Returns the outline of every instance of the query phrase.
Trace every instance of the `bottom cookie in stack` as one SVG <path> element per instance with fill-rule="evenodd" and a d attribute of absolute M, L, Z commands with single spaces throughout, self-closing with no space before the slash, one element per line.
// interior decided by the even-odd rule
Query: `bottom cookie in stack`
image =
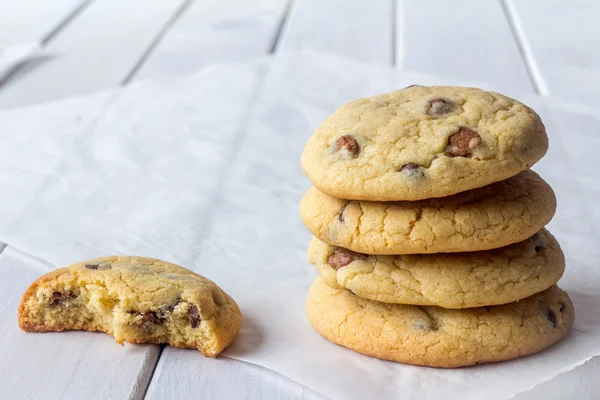
<path fill-rule="evenodd" d="M 383 359 L 418 365 L 450 368 L 511 359 L 532 354 L 550 346 L 565 336 L 574 320 L 574 309 L 568 295 L 555 285 L 543 291 L 520 301 L 497 306 L 460 309 L 447 309 L 435 306 L 420 306 L 382 303 L 362 298 L 344 289 L 334 289 L 325 284 L 321 277 L 317 277 L 310 289 L 307 300 L 307 316 L 313 328 L 328 340 L 361 353 Z"/>

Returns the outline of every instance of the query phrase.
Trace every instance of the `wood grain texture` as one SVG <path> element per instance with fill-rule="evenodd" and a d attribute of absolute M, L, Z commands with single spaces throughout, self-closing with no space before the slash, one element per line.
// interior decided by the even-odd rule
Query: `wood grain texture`
<path fill-rule="evenodd" d="M 529 55 L 528 61 L 530 69 L 542 88 L 547 88 L 548 94 L 598 105 L 600 101 L 597 94 L 600 89 L 600 51 L 598 51 L 600 40 L 600 0 L 577 0 L 566 2 L 558 0 L 504 0 L 523 47 Z"/>
<path fill-rule="evenodd" d="M 18 1 L 4 1 L 0 2 L 0 49 L 9 46 L 32 42 L 42 42 L 54 31 L 65 22 L 69 15 L 86 2 L 85 0 L 58 0 L 54 1 L 36 0 L 20 0 Z"/>
<path fill-rule="evenodd" d="M 54 39 L 45 47 L 45 57 L 28 63 L 16 73 L 10 79 L 0 90 L 0 107 L 11 107 L 62 98 L 90 92 L 119 85 L 135 66 L 165 24 L 177 10 L 183 0 L 101 0 L 93 3 L 88 7 Z"/>
<path fill-rule="evenodd" d="M 491 82 L 514 87 L 519 87 L 522 92 L 533 92 L 534 88 L 528 75 L 528 71 L 499 2 L 493 1 L 463 0 L 449 2 L 442 0 L 400 0 L 398 8 L 397 50 L 398 65 L 407 70 L 429 73 L 460 80 Z"/>
<path fill-rule="evenodd" d="M 350 0 L 341 2 L 336 0 L 303 0 L 294 2 L 277 48 L 277 52 L 285 52 L 309 49 L 328 52 L 349 57 L 353 59 L 369 62 L 392 65 L 393 61 L 393 0 L 374 1 L 362 0 Z"/>
<path fill-rule="evenodd" d="M 8 246 L 0 255 L 0 319 L 5 322 L 0 326 L 0 373 L 2 379 L 0 386 L 0 399 L 45 399 L 49 400 L 76 399 L 142 399 L 159 354 L 159 346 L 149 345 L 131 345 L 119 346 L 112 337 L 101 333 L 78 332 L 44 333 L 27 333 L 18 329 L 16 312 L 22 295 L 31 282 L 41 275 L 52 270 L 53 266 Z"/>
<path fill-rule="evenodd" d="M 135 80 L 165 77 L 194 72 L 210 63 L 231 62 L 241 62 L 267 53 L 275 36 L 279 24 L 284 15 L 288 0 L 260 0 L 256 1 L 238 0 L 194 1 L 165 35 L 134 77 Z"/>

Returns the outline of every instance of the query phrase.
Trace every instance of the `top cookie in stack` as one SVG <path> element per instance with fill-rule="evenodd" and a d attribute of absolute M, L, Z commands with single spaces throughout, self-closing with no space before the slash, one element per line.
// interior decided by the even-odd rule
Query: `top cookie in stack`
<path fill-rule="evenodd" d="M 547 152 L 548 142 L 544 126 L 538 115 L 522 103 L 499 94 L 473 88 L 413 86 L 396 92 L 350 102 L 333 113 L 311 136 L 302 155 L 302 167 L 315 186 L 307 192 L 299 208 L 304 224 L 315 236 L 309 248 L 309 261 L 316 265 L 321 276 L 314 283 L 307 300 L 307 315 L 313 327 L 327 339 L 368 355 L 420 365 L 451 367 L 508 359 L 537 352 L 565 336 L 575 316 L 568 296 L 554 285 L 563 275 L 565 260 L 559 245 L 544 226 L 553 218 L 557 202 L 551 187 L 529 168 Z"/>
<path fill-rule="evenodd" d="M 355 200 L 386 201 L 410 201 L 448 196 L 510 178 L 529 168 L 545 154 L 548 148 L 548 141 L 542 121 L 534 111 L 517 101 L 499 94 L 473 88 L 413 86 L 405 89 L 369 98 L 353 101 L 334 112 L 314 133 L 308 142 L 302 157 L 302 167 L 315 186 L 322 192 L 334 197 Z"/>

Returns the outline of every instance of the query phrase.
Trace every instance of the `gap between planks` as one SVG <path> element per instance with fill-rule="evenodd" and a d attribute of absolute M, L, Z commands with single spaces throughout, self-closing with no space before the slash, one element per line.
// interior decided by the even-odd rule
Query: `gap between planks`
<path fill-rule="evenodd" d="M 151 55 L 167 33 L 186 12 L 195 0 L 184 0 L 177 10 L 161 29 L 137 62 L 121 83 L 121 87 L 129 83 Z"/>
<path fill-rule="evenodd" d="M 527 40 L 527 38 L 516 10 L 510 0 L 499 0 L 501 6 L 505 14 L 507 21 L 515 39 L 518 48 L 524 60 L 530 79 L 537 94 L 544 96 L 549 96 L 550 92 L 547 84 L 543 76 Z"/>
<path fill-rule="evenodd" d="M 286 5 L 282 14 L 280 21 L 274 34 L 273 41 L 269 47 L 268 54 L 273 54 L 277 51 L 283 31 L 287 24 L 292 10 L 296 7 L 299 0 L 289 0 Z"/>
<path fill-rule="evenodd" d="M 68 13 L 59 21 L 56 26 L 49 31 L 40 39 L 39 43 L 41 47 L 45 47 L 49 43 L 87 8 L 94 0 L 85 0 Z M 0 89 L 13 78 L 18 71 L 25 66 L 26 63 L 20 63 L 10 70 L 0 81 Z"/>
<path fill-rule="evenodd" d="M 47 44 L 58 34 L 74 20 L 94 1 L 92 0 L 86 0 L 76 7 L 69 13 L 65 17 L 55 28 L 50 31 L 42 38 L 40 42 L 43 47 Z"/>
<path fill-rule="evenodd" d="M 146 398 L 148 390 L 156 372 L 157 367 L 159 363 L 166 346 L 166 344 L 160 344 L 159 352 L 154 362 L 152 369 L 149 373 L 146 378 L 142 380 L 131 395 L 129 400 L 143 400 Z"/>

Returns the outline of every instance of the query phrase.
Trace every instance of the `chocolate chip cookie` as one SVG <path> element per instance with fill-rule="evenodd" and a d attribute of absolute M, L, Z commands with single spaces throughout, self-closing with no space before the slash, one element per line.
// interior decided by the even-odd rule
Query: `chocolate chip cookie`
<path fill-rule="evenodd" d="M 302 155 L 302 167 L 315 186 L 321 191 L 334 197 L 357 200 L 384 201 L 409 201 L 448 196 L 464 191 L 481 187 L 513 176 L 529 168 L 544 155 L 549 145 L 543 122 L 535 112 L 518 101 L 495 93 L 473 88 L 414 86 L 386 94 L 353 101 L 337 110 L 319 126 L 309 140 Z"/>
<path fill-rule="evenodd" d="M 347 289 L 356 295 L 368 299 L 388 303 L 423 305 L 434 305 L 446 308 L 465 308 L 497 305 L 513 302 L 543 291 L 556 283 L 562 276 L 565 266 L 564 256 L 558 243 L 548 231 L 542 230 L 531 238 L 519 243 L 493 250 L 461 253 L 444 253 L 420 255 L 380 256 L 362 254 L 343 248 L 329 245 L 314 237 L 308 249 L 309 261 L 317 267 L 324 282 L 334 289 Z"/>
<path fill-rule="evenodd" d="M 19 325 L 24 331 L 38 332 L 72 330 L 100 331 L 113 335 L 118 343 L 167 343 L 173 346 L 197 349 L 205 355 L 214 357 L 231 344 L 239 332 L 241 324 L 241 313 L 235 301 L 213 282 L 182 267 L 152 258 L 121 256 L 99 258 L 55 270 L 37 279 L 27 290 L 22 299 L 19 309 Z"/>
<path fill-rule="evenodd" d="M 431 199 L 412 202 L 379 202 L 342 200 L 330 196 L 313 187 L 307 192 L 300 205 L 300 213 L 304 223 L 314 236 L 326 243 L 362 253 L 388 255 L 475 251 L 497 248 L 525 240 L 543 228 L 553 217 L 556 207 L 556 199 L 551 187 L 530 169 L 508 179 L 480 188 L 439 199 Z"/>
<path fill-rule="evenodd" d="M 557 342 L 566 335 L 574 319 L 574 309 L 568 295 L 556 286 L 517 302 L 504 305 L 455 310 L 431 306 L 388 304 L 364 299 L 344 290 L 329 288 L 319 276 L 312 285 L 307 298 L 307 316 L 314 329 L 327 339 L 335 343 L 364 354 L 383 359 L 418 365 L 451 368 L 510 359 L 535 353 Z"/>

